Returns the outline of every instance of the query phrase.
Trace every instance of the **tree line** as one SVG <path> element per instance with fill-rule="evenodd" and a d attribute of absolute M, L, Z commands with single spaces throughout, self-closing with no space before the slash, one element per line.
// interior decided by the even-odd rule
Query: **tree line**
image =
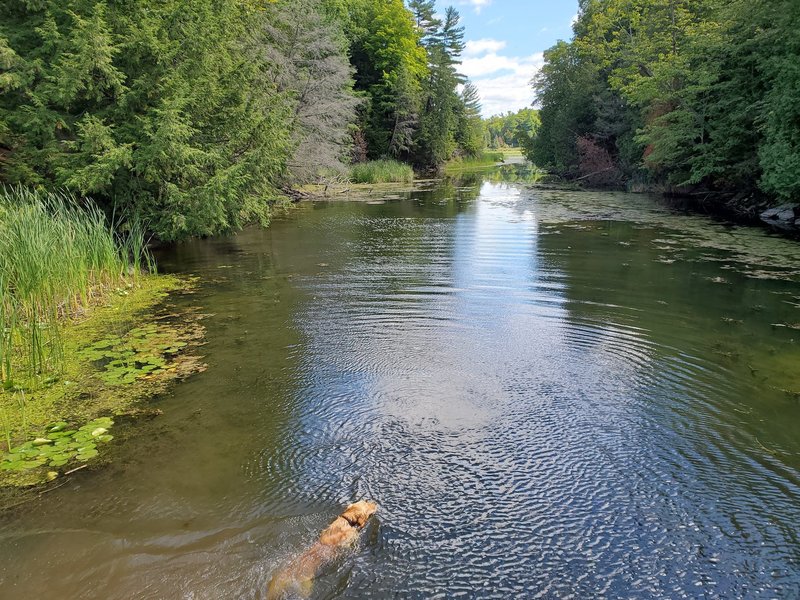
<path fill-rule="evenodd" d="M 545 66 L 533 82 L 540 106 L 541 126 L 528 154 L 533 161 L 567 177 L 590 177 L 597 183 L 658 184 L 685 191 L 704 190 L 740 195 L 744 203 L 797 200 L 800 194 L 800 2 L 795 0 L 581 0 L 572 42 L 560 42 L 545 53 Z"/>
<path fill-rule="evenodd" d="M 107 0 L 21 0 L 0 5 L 0 183 L 67 190 L 92 197 L 111 213 L 142 219 L 163 239 L 217 234 L 269 216 L 269 208 L 288 186 L 347 169 L 352 162 L 391 157 L 428 170 L 454 155 L 480 153 L 484 138 L 477 91 L 457 72 L 465 39 L 458 12 L 451 7 L 438 19 L 433 1 L 373 0 L 139 0 L 130 3 Z"/>
<path fill-rule="evenodd" d="M 515 112 L 508 112 L 504 114 L 490 117 L 484 120 L 485 143 L 488 148 L 495 149 L 507 147 L 527 148 L 531 146 L 539 128 L 540 122 L 538 110 L 530 108 L 525 108 Z"/>

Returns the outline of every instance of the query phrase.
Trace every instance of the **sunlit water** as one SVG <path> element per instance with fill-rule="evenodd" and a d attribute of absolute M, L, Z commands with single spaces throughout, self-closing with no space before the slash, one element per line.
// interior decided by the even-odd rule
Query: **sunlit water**
<path fill-rule="evenodd" d="M 320 574 L 312 598 L 795 598 L 800 596 L 800 331 L 784 326 L 800 323 L 800 246 L 794 242 L 669 211 L 643 196 L 533 191 L 495 179 L 444 185 L 378 204 L 351 202 L 305 204 L 266 230 L 251 229 L 235 237 L 187 243 L 158 256 L 163 270 L 200 275 L 204 284 L 192 300 L 208 313 L 207 370 L 156 402 L 164 416 L 134 425 L 111 468 L 77 474 L 63 487 L 0 519 L 0 598 L 262 598 L 274 568 L 303 550 L 349 501 L 369 497 L 381 508 L 355 549 Z"/>

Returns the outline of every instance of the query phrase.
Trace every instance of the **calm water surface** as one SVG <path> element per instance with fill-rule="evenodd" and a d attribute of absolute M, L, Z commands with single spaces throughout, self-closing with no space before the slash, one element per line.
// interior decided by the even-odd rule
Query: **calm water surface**
<path fill-rule="evenodd" d="M 800 244 L 670 211 L 643 196 L 526 190 L 495 175 L 388 197 L 382 204 L 355 202 L 305 204 L 266 231 L 254 229 L 229 238 L 186 243 L 158 256 L 162 270 L 200 275 L 204 283 L 192 301 L 208 312 L 207 370 L 156 402 L 165 415 L 135 426 L 136 435 L 116 445 L 117 459 L 107 470 L 76 475 L 69 484 L 0 519 L 0 598 L 262 598 L 273 569 L 306 547 L 349 500 L 371 498 L 381 510 L 353 551 L 320 575 L 312 598 L 800 598 L 800 331 L 784 325 L 800 324 Z"/>

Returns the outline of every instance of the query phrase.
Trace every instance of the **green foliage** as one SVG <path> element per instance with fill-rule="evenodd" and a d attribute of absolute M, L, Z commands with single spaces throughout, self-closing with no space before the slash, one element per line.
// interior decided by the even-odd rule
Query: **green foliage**
<path fill-rule="evenodd" d="M 800 17 L 800 5 L 793 0 L 782 0 L 771 2 L 764 0 L 745 4 L 740 0 L 736 4 L 743 11 L 753 11 L 749 19 L 742 19 L 741 24 L 749 26 L 760 81 L 764 91 L 763 103 L 757 103 L 758 110 L 755 121 L 763 136 L 758 148 L 758 157 L 761 170 L 760 188 L 781 200 L 797 200 L 800 196 L 800 40 L 797 34 Z"/>
<path fill-rule="evenodd" d="M 114 336 L 107 336 L 79 352 L 81 358 L 87 361 L 102 364 L 99 378 L 109 385 L 121 385 L 133 383 L 136 379 L 159 373 L 168 367 L 168 358 L 176 354 L 187 345 L 185 341 L 177 341 L 177 332 L 165 325 L 151 324 L 129 330 L 124 337 Z"/>
<path fill-rule="evenodd" d="M 138 275 L 138 266 L 149 263 L 141 230 L 136 227 L 122 240 L 110 228 L 102 212 L 92 203 L 81 204 L 69 195 L 36 193 L 22 188 L 7 188 L 0 193 L 0 379 L 7 387 L 15 382 L 58 372 L 62 353 L 60 323 L 63 319 L 83 312 L 105 295 L 134 284 Z"/>
<path fill-rule="evenodd" d="M 58 469 L 73 461 L 86 462 L 99 455 L 98 445 L 110 442 L 114 436 L 108 433 L 114 422 L 112 418 L 100 417 L 89 422 L 77 429 L 70 429 L 67 422 L 58 422 L 47 428 L 45 435 L 15 447 L 9 447 L 0 459 L 0 470 L 11 471 L 22 471 L 46 467 Z"/>
<path fill-rule="evenodd" d="M 594 101 L 594 94 L 600 91 L 594 67 L 580 58 L 574 45 L 562 41 L 545 52 L 545 64 L 534 82 L 534 88 L 539 96 L 541 125 L 533 142 L 526 145 L 527 156 L 534 164 L 563 173 L 569 173 L 576 169 L 578 162 L 577 139 L 591 130 L 598 113 Z"/>
<path fill-rule="evenodd" d="M 541 121 L 538 110 L 525 108 L 515 113 L 510 112 L 506 114 L 491 117 L 485 120 L 485 143 L 488 148 L 495 149 L 509 147 L 528 147 L 537 134 Z"/>
<path fill-rule="evenodd" d="M 458 58 L 463 48 L 463 33 L 456 10 L 448 9 L 440 23 L 429 0 L 411 2 L 409 10 L 402 0 L 298 0 L 287 1 L 153 0 L 119 2 L 108 0 L 41 0 L 0 3 L 0 182 L 92 195 L 107 214 L 135 222 L 145 222 L 163 240 L 226 232 L 251 221 L 268 222 L 271 206 L 282 198 L 281 190 L 293 182 L 314 180 L 320 173 L 343 172 L 358 149 L 372 158 L 390 157 L 435 167 L 460 149 L 467 154 L 478 152 L 480 138 L 474 98 L 459 96 Z"/>
<path fill-rule="evenodd" d="M 413 181 L 414 177 L 414 172 L 410 166 L 399 161 L 383 159 L 354 165 L 351 170 L 350 178 L 353 183 L 404 183 Z"/>
<path fill-rule="evenodd" d="M 414 162 L 423 167 L 438 166 L 453 156 L 457 148 L 456 136 L 459 125 L 458 113 L 464 110 L 463 99 L 457 94 L 457 87 L 465 81 L 457 70 L 464 47 L 464 29 L 460 24 L 460 16 L 454 8 L 448 7 L 445 12 L 445 17 L 440 27 L 433 28 L 427 39 L 426 46 L 430 68 L 430 76 L 425 86 L 424 99 L 424 109 L 415 150 Z"/>
<path fill-rule="evenodd" d="M 369 157 L 376 158 L 387 155 L 400 156 L 405 154 L 410 146 L 411 131 L 415 128 L 420 107 L 421 83 L 428 74 L 425 51 L 420 44 L 420 36 L 411 13 L 407 10 L 401 0 L 388 0 L 380 3 L 367 0 L 349 0 L 344 3 L 344 29 L 350 44 L 351 63 L 355 69 L 355 89 L 365 95 L 367 102 L 363 108 L 362 127 L 366 136 Z"/>
<path fill-rule="evenodd" d="M 361 110 L 359 135 L 365 138 L 368 158 L 375 159 L 388 156 L 413 163 L 423 168 L 436 167 L 459 151 L 470 155 L 480 150 L 480 124 L 475 117 L 476 96 L 464 97 L 458 93 L 458 87 L 465 82 L 456 69 L 464 47 L 463 33 L 458 12 L 451 7 L 446 10 L 443 21 L 435 16 L 434 3 L 428 0 L 411 1 L 407 9 L 401 0 L 374 1 L 370 0 L 327 0 L 328 10 L 342 21 L 350 46 L 351 61 L 355 71 L 355 89 L 364 95 L 366 102 Z"/>
<path fill-rule="evenodd" d="M 464 155 L 472 157 L 479 156 L 484 148 L 484 125 L 481 115 L 481 104 L 478 89 L 470 82 L 466 82 L 460 95 L 460 105 L 457 113 L 458 123 L 455 140 Z"/>
<path fill-rule="evenodd" d="M 573 42 L 559 44 L 546 53 L 546 64 L 535 85 L 541 107 L 542 126 L 530 154 L 539 163 L 566 173 L 580 171 L 580 156 L 574 151 L 578 138 L 584 138 L 610 155 L 629 177 L 643 176 L 682 186 L 701 185 L 707 188 L 751 194 L 761 191 L 778 200 L 796 200 L 800 194 L 800 45 L 796 31 L 800 16 L 800 5 L 792 0 L 767 1 L 677 0 L 582 0 Z"/>
<path fill-rule="evenodd" d="M 209 0 L 146 0 L 130 3 L 44 0 L 34 3 L 4 3 L 0 10 L 0 80 L 6 92 L 0 98 L 0 118 L 6 125 L 0 145 L 6 157 L 0 163 L 0 177 L 8 182 L 66 187 L 82 194 L 92 194 L 119 214 L 138 214 L 163 238 L 213 234 L 269 214 L 266 199 L 273 197 L 291 149 L 289 122 L 290 100 L 276 91 L 262 64 L 247 58 L 245 40 L 259 24 L 260 14 L 247 4 Z"/>
<path fill-rule="evenodd" d="M 472 156 L 458 157 L 446 163 L 445 168 L 445 172 L 450 173 L 457 173 L 478 168 L 494 167 L 504 162 L 505 158 L 505 153 L 501 151 L 482 151 L 476 155 Z"/>

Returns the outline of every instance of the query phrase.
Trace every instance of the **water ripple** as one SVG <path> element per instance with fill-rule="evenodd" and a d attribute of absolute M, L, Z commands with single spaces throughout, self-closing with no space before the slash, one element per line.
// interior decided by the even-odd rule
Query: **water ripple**
<path fill-rule="evenodd" d="M 429 192 L 415 193 L 424 208 L 408 203 L 322 205 L 268 230 L 184 248 L 184 263 L 216 275 L 218 264 L 238 260 L 228 280 L 211 285 L 204 301 L 217 317 L 209 321 L 208 372 L 179 388 L 132 457 L 113 471 L 43 500 L 43 513 L 0 526 L 5 586 L 15 597 L 134 598 L 261 598 L 272 571 L 310 544 L 346 502 L 367 496 L 381 507 L 356 549 L 321 573 L 312 598 L 800 598 L 800 464 L 792 374 L 800 358 L 790 333 L 769 327 L 776 315 L 788 322 L 800 289 L 787 283 L 720 285 L 718 261 L 660 262 L 669 230 L 587 217 L 582 206 L 580 223 L 557 217 L 577 209 L 564 192 L 528 197 L 516 186 L 485 184 L 474 203 L 465 189 L 457 209 Z M 35 576 L 42 564 L 60 575 L 44 583 Z M 613 203 L 617 196 L 598 195 L 597 203 Z"/>

